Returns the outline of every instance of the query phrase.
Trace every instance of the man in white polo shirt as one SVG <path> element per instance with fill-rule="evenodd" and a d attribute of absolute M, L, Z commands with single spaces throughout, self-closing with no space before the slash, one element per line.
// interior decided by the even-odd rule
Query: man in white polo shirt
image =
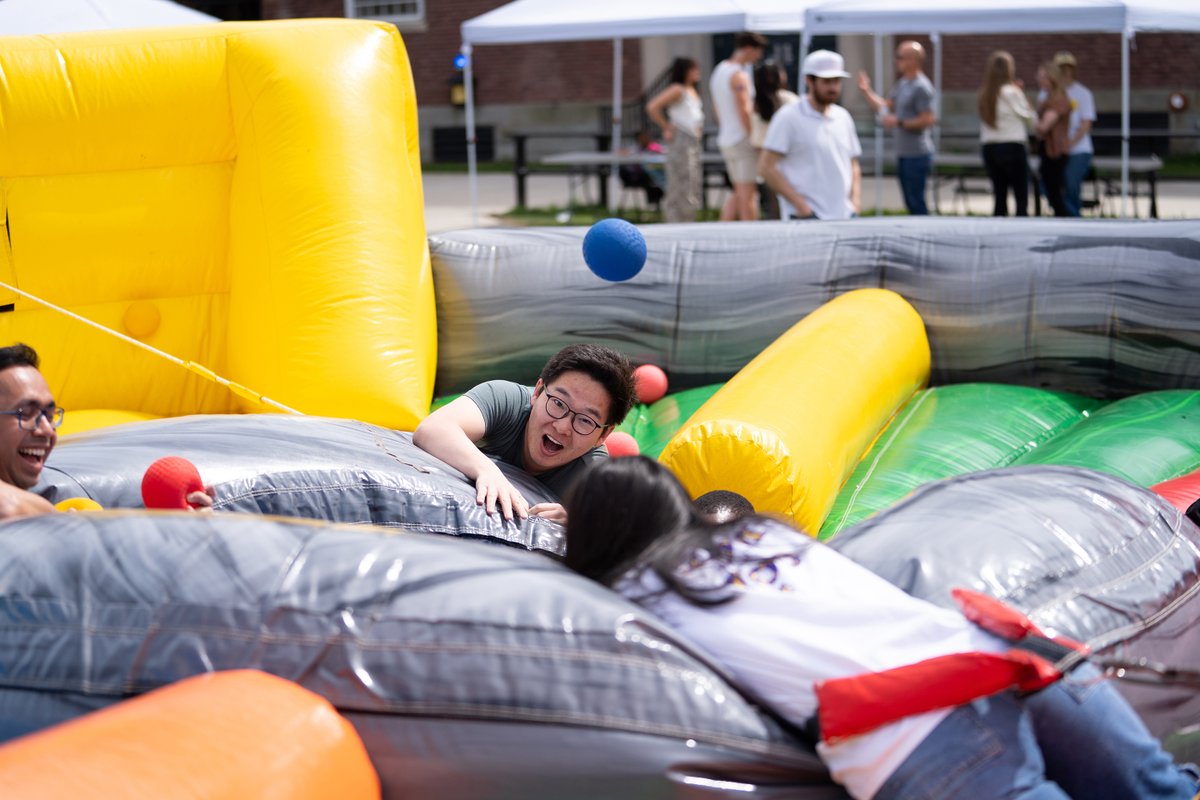
<path fill-rule="evenodd" d="M 862 149 L 849 111 L 839 105 L 843 78 L 849 77 L 840 54 L 820 49 L 811 53 L 804 60 L 802 69 L 808 93 L 801 101 L 782 108 L 775 113 L 768 127 L 759 164 L 759 173 L 780 199 L 782 219 L 847 219 L 856 215 L 860 209 L 861 175 L 858 159 Z"/>

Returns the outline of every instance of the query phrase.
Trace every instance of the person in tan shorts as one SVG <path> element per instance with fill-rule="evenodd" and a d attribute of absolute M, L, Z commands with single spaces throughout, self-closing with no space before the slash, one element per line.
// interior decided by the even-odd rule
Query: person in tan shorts
<path fill-rule="evenodd" d="M 743 33 L 736 36 L 734 53 L 715 67 L 710 80 L 710 88 L 718 129 L 717 143 L 726 165 L 727 174 L 734 191 L 722 207 L 720 219 L 724 221 L 757 219 L 757 155 L 750 140 L 754 93 L 751 71 L 753 64 L 763 57 L 768 41 L 761 34 Z"/>

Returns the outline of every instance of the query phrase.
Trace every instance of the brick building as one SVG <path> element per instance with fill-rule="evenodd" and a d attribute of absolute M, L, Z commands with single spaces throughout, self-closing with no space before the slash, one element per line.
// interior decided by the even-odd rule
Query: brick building
<path fill-rule="evenodd" d="M 475 91 L 483 157 L 512 158 L 512 132 L 550 129 L 593 133 L 605 129 L 611 103 L 613 47 L 609 41 L 483 46 L 474 49 Z M 460 23 L 504 4 L 501 0 L 184 0 L 185 4 L 229 20 L 325 16 L 371 16 L 395 21 L 403 35 L 412 64 L 420 113 L 423 157 L 427 161 L 461 159 L 465 111 L 453 102 L 454 83 L 462 79 L 454 61 L 460 46 Z M 1117 34 L 944 36 L 942 117 L 945 147 L 974 147 L 971 137 L 978 129 L 973 102 L 988 52 L 1003 48 L 1015 55 L 1019 76 L 1032 88 L 1037 64 L 1066 48 L 1078 58 L 1081 81 L 1095 92 L 1101 129 L 1119 126 L 1121 42 Z M 1131 55 L 1133 129 L 1168 129 L 1173 137 L 1134 141 L 1134 150 L 1196 152 L 1200 145 L 1200 34 L 1140 34 Z M 731 36 L 684 36 L 625 40 L 623 50 L 624 102 L 635 105 L 676 54 L 694 57 L 706 71 L 729 50 Z M 849 36 L 819 43 L 840 50 L 846 57 L 848 70 L 873 69 L 871 39 Z M 529 155 L 591 146 L 587 139 L 531 139 Z M 844 93 L 844 101 L 864 129 L 870 127 L 870 114 L 851 84 Z M 794 66 L 799 37 L 772 37 L 777 55 Z M 1186 110 L 1170 110 L 1167 98 L 1178 92 L 1187 100 Z M 1118 139 L 1098 137 L 1097 148 L 1116 151 Z M 626 134 L 635 133 L 636 115 L 627 114 Z M 891 83 L 891 58 L 885 56 L 885 86 Z M 932 47 L 927 36 L 913 37 Z"/>

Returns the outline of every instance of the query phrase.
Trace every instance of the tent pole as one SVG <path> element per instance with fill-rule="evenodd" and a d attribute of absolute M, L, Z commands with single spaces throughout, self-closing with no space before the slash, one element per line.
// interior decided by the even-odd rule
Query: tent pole
<path fill-rule="evenodd" d="M 934 31 L 931 35 L 931 42 L 934 48 L 934 85 L 933 108 L 935 122 L 931 132 L 934 150 L 934 162 L 931 171 L 936 173 L 936 159 L 940 149 L 940 131 L 942 115 L 943 53 L 941 34 Z M 934 180 L 930 182 L 931 191 L 935 193 L 934 206 L 936 213 L 941 214 L 937 194 L 940 194 L 938 181 Z"/>
<path fill-rule="evenodd" d="M 469 193 L 472 227 L 479 227 L 479 213 L 475 116 L 474 111 L 472 46 L 468 43 L 462 43 L 461 52 L 465 58 L 464 69 L 464 83 L 466 126 L 466 136 L 468 163 Z"/>
<path fill-rule="evenodd" d="M 1126 218 L 1129 192 L 1130 98 L 1130 48 L 1133 32 L 1127 28 L 1123 33 L 1121 39 L 1121 77 L 1122 97 L 1121 120 L 1121 193 L 1120 218 Z"/>
<path fill-rule="evenodd" d="M 875 163 L 874 167 L 875 181 L 875 216 L 882 216 L 882 194 L 884 143 L 884 135 L 882 127 L 879 123 L 880 115 L 876 114 L 874 118 L 874 145 Z M 873 34 L 874 84 L 876 91 L 883 91 L 883 50 L 881 33 Z"/>
<path fill-rule="evenodd" d="M 612 128 L 610 147 L 612 155 L 612 161 L 610 167 L 608 198 L 608 209 L 610 213 L 615 214 L 618 204 L 620 190 L 618 157 L 621 143 L 622 121 L 622 94 L 621 89 L 623 81 L 622 38 L 618 37 L 613 39 L 613 71 Z"/>

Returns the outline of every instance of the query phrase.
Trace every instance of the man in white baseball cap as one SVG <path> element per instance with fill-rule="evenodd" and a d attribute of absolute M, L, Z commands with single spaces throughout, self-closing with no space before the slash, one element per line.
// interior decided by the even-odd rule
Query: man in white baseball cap
<path fill-rule="evenodd" d="M 860 144 L 851 115 L 839 104 L 843 79 L 850 77 L 839 54 L 824 49 L 809 53 L 801 65 L 808 94 L 801 101 L 782 108 L 773 116 L 767 131 L 758 171 L 780 198 L 782 219 L 848 219 L 858 214 L 861 196 Z"/>

